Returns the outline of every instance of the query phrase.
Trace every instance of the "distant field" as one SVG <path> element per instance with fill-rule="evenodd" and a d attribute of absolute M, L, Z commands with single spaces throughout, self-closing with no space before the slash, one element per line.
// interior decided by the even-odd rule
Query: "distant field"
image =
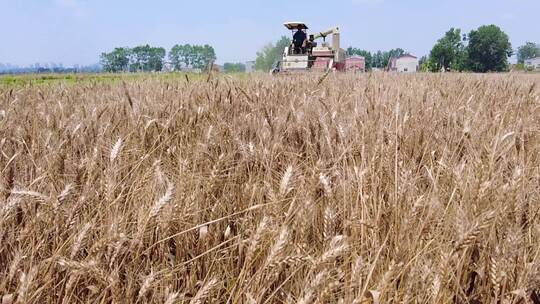
<path fill-rule="evenodd" d="M 540 74 L 428 74 L 406 75 L 375 73 L 358 75 L 320 74 L 272 77 L 268 75 L 195 77 L 154 75 L 92 75 L 67 79 L 57 76 L 0 77 L 0 107 L 0 298 L 6 303 L 430 303 L 530 303 L 540 296 Z"/>
<path fill-rule="evenodd" d="M 10 86 L 40 85 L 44 84 L 48 85 L 62 83 L 66 84 L 87 83 L 93 82 L 98 83 L 117 82 L 121 80 L 132 80 L 153 78 L 166 79 L 174 79 L 183 78 L 187 75 L 192 78 L 198 79 L 204 77 L 203 75 L 180 73 L 159 73 L 155 74 L 145 73 L 132 73 L 128 74 L 36 74 L 14 75 L 0 75 L 0 85 Z"/>

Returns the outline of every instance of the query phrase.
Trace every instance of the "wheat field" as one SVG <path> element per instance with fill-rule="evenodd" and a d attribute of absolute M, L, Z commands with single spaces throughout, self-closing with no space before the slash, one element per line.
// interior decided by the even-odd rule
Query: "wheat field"
<path fill-rule="evenodd" d="M 4 303 L 484 303 L 540 303 L 540 75 L 510 74 L 477 75 L 457 74 L 428 74 L 406 75 L 375 73 L 362 75 L 236 76 L 213 75 L 196 79 L 137 78 L 115 83 L 84 82 L 0 87 L 0 299 Z"/>

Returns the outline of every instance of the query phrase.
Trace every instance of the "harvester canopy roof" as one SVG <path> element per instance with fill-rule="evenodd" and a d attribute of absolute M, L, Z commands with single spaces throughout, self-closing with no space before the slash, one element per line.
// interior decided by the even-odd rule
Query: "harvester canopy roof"
<path fill-rule="evenodd" d="M 287 29 L 291 30 L 298 29 L 298 26 L 301 26 L 303 30 L 304 29 L 308 29 L 307 25 L 303 22 L 285 22 L 284 25 Z"/>

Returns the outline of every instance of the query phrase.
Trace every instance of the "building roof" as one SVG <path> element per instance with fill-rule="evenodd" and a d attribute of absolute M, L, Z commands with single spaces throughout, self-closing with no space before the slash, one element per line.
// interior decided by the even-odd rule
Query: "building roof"
<path fill-rule="evenodd" d="M 402 55 L 396 58 L 396 59 L 407 58 L 412 58 L 416 59 L 418 58 L 410 54 L 405 54 L 403 55 Z"/>

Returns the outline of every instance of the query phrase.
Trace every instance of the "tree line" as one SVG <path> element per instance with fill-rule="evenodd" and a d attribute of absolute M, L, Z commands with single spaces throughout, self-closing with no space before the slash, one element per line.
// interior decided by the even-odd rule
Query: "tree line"
<path fill-rule="evenodd" d="M 439 39 L 432 49 L 427 59 L 423 65 L 423 70 L 436 71 L 459 71 L 488 72 L 498 72 L 508 70 L 508 58 L 514 54 L 508 35 L 495 25 L 485 25 L 473 30 L 468 34 L 462 34 L 460 29 L 451 28 L 443 37 Z"/>
<path fill-rule="evenodd" d="M 133 48 L 119 47 L 110 52 L 101 54 L 100 59 L 104 71 L 109 72 L 151 72 L 162 71 L 167 62 L 165 60 L 167 53 L 165 49 L 161 47 L 154 47 L 147 45 L 138 46 Z M 188 69 L 198 69 L 202 70 L 210 68 L 210 67 L 216 59 L 216 55 L 213 47 L 209 45 L 195 45 L 186 44 L 182 45 L 174 45 L 168 53 L 168 59 L 172 69 L 176 71 Z"/>
<path fill-rule="evenodd" d="M 246 65 L 243 63 L 237 63 L 226 62 L 223 66 L 223 71 L 227 73 L 233 73 L 246 72 Z"/>
<path fill-rule="evenodd" d="M 84 73 L 98 73 L 102 71 L 100 64 L 86 65 L 82 66 L 80 65 L 76 65 L 69 67 L 65 67 L 61 64 L 49 63 L 45 63 L 41 64 L 39 63 L 33 64 L 29 66 L 20 66 L 9 64 L 4 64 L 0 63 L 0 75 L 5 74 L 25 74 L 36 73 L 41 74 L 56 73 L 61 74 Z"/>
<path fill-rule="evenodd" d="M 461 29 L 453 28 L 446 32 L 443 37 L 438 40 L 431 50 L 428 56 L 421 57 L 419 61 L 421 70 L 434 72 L 443 71 L 457 71 L 462 72 L 466 71 L 483 73 L 488 72 L 500 72 L 509 70 L 508 58 L 516 53 L 518 61 L 517 67 L 523 69 L 525 60 L 540 56 L 540 45 L 532 42 L 528 42 L 514 51 L 510 42 L 508 35 L 495 25 L 484 25 L 466 34 L 462 33 Z M 377 68 L 381 69 L 387 67 L 390 58 L 404 55 L 409 53 L 400 47 L 387 51 L 372 52 L 351 46 L 346 51 L 348 56 L 357 55 L 365 58 L 366 70 Z M 258 70 L 270 70 L 276 62 L 280 60 L 285 47 L 289 46 L 291 42 L 288 37 L 284 36 L 274 44 L 271 43 L 265 46 L 258 52 L 254 68 Z"/>
<path fill-rule="evenodd" d="M 346 51 L 347 55 L 351 56 L 356 55 L 364 57 L 365 59 L 366 70 L 370 70 L 373 68 L 383 69 L 383 68 L 387 67 L 391 57 L 399 57 L 403 55 L 408 54 L 405 50 L 401 48 L 397 48 L 386 51 L 382 51 L 380 50 L 376 52 L 372 53 L 368 51 L 352 47 L 348 47 Z"/>
<path fill-rule="evenodd" d="M 424 56 L 419 60 L 420 70 L 435 72 L 441 71 L 476 72 L 482 73 L 489 72 L 498 72 L 507 71 L 509 67 L 508 58 L 514 54 L 508 35 L 495 25 L 484 25 L 466 34 L 462 33 L 461 29 L 452 28 L 445 33 L 443 37 L 438 40 L 432 48 L 428 56 Z M 385 67 L 388 63 L 390 57 L 402 55 L 402 49 L 395 49 L 388 52 L 383 52 L 379 51 L 373 54 L 367 51 L 351 47 L 346 50 L 349 55 L 359 55 L 365 57 L 366 61 L 366 69 Z M 540 56 L 540 45 L 528 41 L 525 45 L 521 46 L 517 49 L 518 68 L 525 68 L 523 64 L 528 59 Z"/>
<path fill-rule="evenodd" d="M 437 41 L 424 64 L 423 69 L 431 71 L 462 71 L 485 72 L 499 72 L 509 70 L 508 58 L 515 53 L 509 40 L 508 35 L 495 25 L 486 25 L 472 31 L 468 34 L 462 34 L 460 29 L 451 28 L 442 38 Z M 540 56 L 540 45 L 528 41 L 525 45 L 518 47 L 516 54 L 518 61 L 518 68 L 523 69 L 525 60 Z"/>

